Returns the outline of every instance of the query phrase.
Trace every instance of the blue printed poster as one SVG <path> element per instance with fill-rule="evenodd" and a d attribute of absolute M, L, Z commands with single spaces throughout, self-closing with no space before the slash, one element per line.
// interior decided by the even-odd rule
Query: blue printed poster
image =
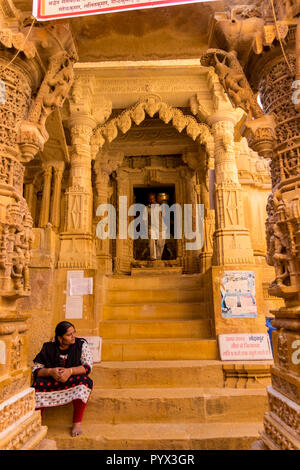
<path fill-rule="evenodd" d="M 257 309 L 255 293 L 255 275 L 253 271 L 225 271 L 222 279 L 221 280 L 221 300 L 222 318 L 253 318 L 257 317 Z"/>

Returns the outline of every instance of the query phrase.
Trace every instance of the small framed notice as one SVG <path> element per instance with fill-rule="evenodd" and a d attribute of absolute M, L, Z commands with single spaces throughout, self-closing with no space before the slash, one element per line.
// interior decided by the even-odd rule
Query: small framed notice
<path fill-rule="evenodd" d="M 221 280 L 221 304 L 222 318 L 253 318 L 257 317 L 257 309 L 255 291 L 255 275 L 253 271 L 225 271 L 222 279 Z"/>
<path fill-rule="evenodd" d="M 226 360 L 232 361 L 239 360 L 272 360 L 273 356 L 268 334 L 261 333 L 247 333 L 245 334 L 222 334 L 218 336 L 221 360 L 225 361 Z"/>

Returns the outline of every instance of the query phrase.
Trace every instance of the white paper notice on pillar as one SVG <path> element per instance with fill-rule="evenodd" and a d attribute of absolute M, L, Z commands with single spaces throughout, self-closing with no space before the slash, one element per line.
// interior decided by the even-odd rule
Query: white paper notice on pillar
<path fill-rule="evenodd" d="M 272 360 L 273 356 L 268 334 L 260 333 L 250 333 L 252 334 L 245 333 L 240 334 L 222 334 L 218 336 L 220 355 L 222 361 L 251 360 Z"/>
<path fill-rule="evenodd" d="M 93 292 L 93 279 L 92 277 L 86 278 L 79 278 L 71 277 L 69 281 L 69 295 L 71 296 L 84 295 L 91 295 Z"/>
<path fill-rule="evenodd" d="M 1 365 L 6 364 L 6 345 L 4 341 L 0 340 L 0 363 Z"/>
<path fill-rule="evenodd" d="M 82 279 L 84 275 L 84 271 L 79 270 L 77 271 L 67 271 L 67 285 L 66 306 L 66 310 L 65 319 L 81 319 L 83 316 L 83 295 L 75 295 L 69 296 L 70 288 L 70 281 L 74 279 Z"/>
<path fill-rule="evenodd" d="M 85 336 L 84 338 L 88 343 L 90 349 L 93 356 L 93 362 L 96 363 L 101 361 L 102 343 L 102 337 L 98 336 Z"/>
<path fill-rule="evenodd" d="M 221 297 L 221 309 L 223 318 L 253 318 L 257 317 L 257 309 L 255 291 L 255 273 L 252 271 L 225 271 L 220 283 Z"/>

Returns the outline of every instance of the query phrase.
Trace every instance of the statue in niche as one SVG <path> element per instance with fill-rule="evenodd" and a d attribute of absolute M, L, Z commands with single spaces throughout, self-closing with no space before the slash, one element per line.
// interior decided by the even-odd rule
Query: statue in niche
<path fill-rule="evenodd" d="M 165 239 L 162 238 L 162 227 L 161 227 L 163 220 L 163 215 L 161 211 L 159 213 L 159 217 L 156 219 L 152 219 L 152 210 L 153 206 L 157 208 L 160 204 L 156 199 L 155 193 L 151 192 L 148 195 L 148 203 L 147 207 L 148 219 L 148 235 L 150 254 L 150 260 L 152 261 L 157 260 L 161 260 L 165 244 Z M 157 238 L 151 238 L 152 232 Z"/>
<path fill-rule="evenodd" d="M 148 202 L 143 215 L 144 230 L 147 238 L 142 238 L 135 240 L 134 247 L 134 256 L 135 260 L 155 262 L 163 260 L 166 262 L 169 260 L 176 259 L 176 246 L 175 241 L 172 235 L 172 227 L 173 219 L 171 213 L 170 228 L 170 234 L 167 235 L 168 238 L 163 238 L 165 228 L 168 234 L 168 225 L 163 223 L 168 220 L 165 217 L 164 208 L 159 207 L 163 204 L 167 204 L 169 200 L 169 194 L 164 192 L 160 192 L 156 195 L 155 191 L 150 191 L 147 195 L 147 202 Z M 156 217 L 154 217 L 152 230 L 155 238 L 151 238 L 151 207 L 156 207 L 159 212 Z"/>

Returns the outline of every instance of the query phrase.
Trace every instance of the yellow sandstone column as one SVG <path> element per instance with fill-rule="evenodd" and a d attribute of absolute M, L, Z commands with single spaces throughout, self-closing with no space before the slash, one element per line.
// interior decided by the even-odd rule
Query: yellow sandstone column
<path fill-rule="evenodd" d="M 40 216 L 39 221 L 39 227 L 43 228 L 46 227 L 49 222 L 50 204 L 51 189 L 52 173 L 52 165 L 48 163 L 46 163 L 45 165 L 44 163 L 43 185 L 43 190 L 41 208 Z"/>
<path fill-rule="evenodd" d="M 1 157 L 0 196 L 1 213 L 0 218 L 0 446 L 1 450 L 32 448 L 45 436 L 47 428 L 41 426 L 40 412 L 34 412 L 35 404 L 34 390 L 30 386 L 30 370 L 27 365 L 27 317 L 17 310 L 16 299 L 30 295 L 29 272 L 30 252 L 32 241 L 32 219 L 23 195 L 23 182 L 24 170 L 22 154 L 19 149 L 18 142 L 17 126 L 26 115 L 31 97 L 31 80 L 22 67 L 21 60 L 9 66 L 7 60 L 0 58 L 0 78 L 6 84 L 6 102 L 0 106 L 0 153 Z"/>
<path fill-rule="evenodd" d="M 70 152 L 70 185 L 66 192 L 66 202 L 64 232 L 60 234 L 61 241 L 61 245 L 59 261 L 59 267 L 82 268 L 95 268 L 95 253 L 92 232 L 92 200 L 91 163 L 92 159 L 90 141 L 93 129 L 96 124 L 92 116 L 72 116 L 70 120 L 70 127 L 72 140 L 72 144 Z"/>
<path fill-rule="evenodd" d="M 50 221 L 54 229 L 58 231 L 60 224 L 60 213 L 61 191 L 61 185 L 64 169 L 64 162 L 53 162 L 54 176 L 54 184 L 52 200 L 51 209 L 51 214 Z"/>
<path fill-rule="evenodd" d="M 23 195 L 24 163 L 29 162 L 44 145 L 48 137 L 45 127 L 46 118 L 57 106 L 62 105 L 72 83 L 72 69 L 76 54 L 67 26 L 54 26 L 51 37 L 39 27 L 36 32 L 33 27 L 28 37 L 28 26 L 22 27 L 24 15 L 15 8 L 11 0 L 5 0 L 1 3 L 0 20 L 3 35 L 0 35 L 0 78 L 5 84 L 4 102 L 0 106 L 0 294 L 0 450 L 32 449 L 37 447 L 46 434 L 47 428 L 41 425 L 40 411 L 35 411 L 35 391 L 30 387 L 31 371 L 27 363 L 28 358 L 27 317 L 19 311 L 17 300 L 30 295 L 29 265 L 33 238 L 32 225 L 32 218 Z M 63 53 L 53 36 L 60 39 L 65 47 Z M 43 42 L 43 64 L 37 49 Z M 16 48 L 20 45 L 21 53 L 16 57 Z M 65 40 L 71 41 L 66 45 Z"/>
<path fill-rule="evenodd" d="M 238 171 L 235 157 L 234 142 L 234 129 L 240 118 L 240 113 L 233 111 L 229 113 L 212 116 L 209 120 L 210 125 L 211 123 L 215 144 L 215 191 L 216 213 L 216 230 L 214 236 L 215 243 L 214 258 L 214 265 L 220 265 L 254 264 L 254 260 L 249 231 L 245 226 L 242 193 L 242 189 L 238 179 Z"/>
<path fill-rule="evenodd" d="M 297 104 L 292 101 L 293 83 L 296 74 L 289 73 L 286 62 L 279 48 L 276 51 L 257 60 L 255 70 L 263 108 L 269 113 L 274 113 L 276 122 L 276 141 L 271 155 L 272 193 L 269 197 L 267 207 L 268 218 L 266 223 L 267 241 L 267 262 L 275 267 L 275 277 L 269 288 L 269 294 L 284 298 L 285 306 L 272 311 L 276 318 L 271 322 L 276 329 L 273 333 L 274 365 L 271 369 L 272 386 L 267 388 L 269 409 L 264 418 L 264 428 L 260 440 L 253 445 L 253 449 L 290 450 L 300 450 L 300 375 L 299 371 L 300 341 L 300 220 L 300 196 L 299 192 L 300 178 L 300 116 Z M 293 33 L 287 42 L 287 59 L 293 71 L 296 72 L 296 59 L 300 61 L 295 42 Z M 300 35 L 296 34 L 297 40 L 300 41 Z"/>

